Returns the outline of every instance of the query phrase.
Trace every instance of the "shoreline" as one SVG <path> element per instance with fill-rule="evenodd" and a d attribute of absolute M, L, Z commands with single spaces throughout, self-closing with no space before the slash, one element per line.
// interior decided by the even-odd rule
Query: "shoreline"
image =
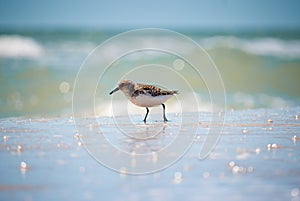
<path fill-rule="evenodd" d="M 196 124 L 182 125 L 182 133 L 176 133 L 180 126 L 176 119 L 172 122 L 164 123 L 160 121 L 146 124 L 138 123 L 134 125 L 120 123 L 119 128 L 132 133 L 141 139 L 129 138 L 118 131 L 116 125 L 102 121 L 101 126 L 90 124 L 79 124 L 87 130 L 97 130 L 101 128 L 105 131 L 103 135 L 115 146 L 124 151 L 133 154 L 147 154 L 145 160 L 157 165 L 171 158 L 173 153 L 166 152 L 163 156 L 154 154 L 174 143 L 174 139 L 181 135 L 181 141 L 187 136 L 195 136 L 183 157 L 163 170 L 150 174 L 135 176 L 124 174 L 130 169 L 119 169 L 120 172 L 115 172 L 104 166 L 94 159 L 92 154 L 85 149 L 86 145 L 81 140 L 81 133 L 77 132 L 73 118 L 40 118 L 35 119 L 13 118 L 0 119 L 0 152 L 2 179 L 0 183 L 0 200 L 21 200 L 28 198 L 35 200 L 86 200 L 88 195 L 89 200 L 109 199 L 122 200 L 127 194 L 148 200 L 152 200 L 158 198 L 150 192 L 158 193 L 162 200 L 183 200 L 188 193 L 191 200 L 207 199 L 224 200 L 265 200 L 275 196 L 277 200 L 287 200 L 299 197 L 300 141 L 300 119 L 296 118 L 300 113 L 300 108 L 296 107 L 285 110 L 265 110 L 229 111 L 226 115 L 223 131 L 215 147 L 205 159 L 199 160 L 199 153 L 204 144 L 210 130 L 219 125 L 209 124 L 210 114 L 202 115 L 201 121 Z M 92 141 L 103 155 L 107 147 L 99 141 Z M 133 167 L 139 167 L 139 159 L 129 161 L 129 165 Z M 118 165 L 117 155 L 107 156 Z M 189 192 L 201 192 L 201 199 L 197 193 L 189 194 Z M 115 190 L 114 194 L 108 193 L 110 188 Z M 170 119 L 176 116 L 168 113 Z M 192 126 L 198 129 L 195 133 Z M 97 131 L 94 135 L 102 135 Z M 192 120 L 195 114 L 191 113 Z"/>

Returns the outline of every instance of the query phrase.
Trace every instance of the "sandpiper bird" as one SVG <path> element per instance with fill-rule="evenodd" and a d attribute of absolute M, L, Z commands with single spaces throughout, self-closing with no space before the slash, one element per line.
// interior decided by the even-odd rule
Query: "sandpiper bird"
<path fill-rule="evenodd" d="M 145 107 L 147 111 L 143 121 L 146 123 L 146 119 L 148 115 L 149 111 L 148 107 L 159 106 L 157 105 L 162 105 L 163 109 L 163 118 L 165 122 L 168 121 L 165 114 L 165 106 L 163 103 L 165 102 L 174 95 L 179 93 L 176 91 L 168 91 L 152 85 L 146 85 L 132 82 L 131 80 L 121 80 L 123 81 L 119 82 L 118 87 L 109 93 L 110 95 L 119 90 L 121 90 L 128 99 L 134 104 L 141 107 Z"/>

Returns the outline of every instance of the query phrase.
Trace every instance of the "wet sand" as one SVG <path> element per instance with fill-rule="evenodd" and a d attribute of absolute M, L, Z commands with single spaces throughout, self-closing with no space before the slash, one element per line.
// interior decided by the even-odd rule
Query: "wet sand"
<path fill-rule="evenodd" d="M 179 126 L 183 126 L 182 134 L 193 134 L 194 128 L 198 128 L 192 146 L 182 158 L 168 168 L 153 174 L 134 176 L 116 172 L 104 167 L 89 154 L 79 139 L 81 135 L 76 130 L 74 118 L 6 118 L 0 119 L 0 170 L 1 174 L 0 189 L 0 200 L 125 200 L 179 200 L 300 200 L 300 108 L 243 110 L 239 111 L 227 111 L 223 131 L 214 150 L 203 160 L 198 159 L 199 153 L 209 130 L 219 125 L 210 122 L 210 113 L 200 113 L 200 122 L 181 125 L 175 114 L 168 114 L 170 121 L 166 125 L 159 121 L 152 120 L 145 126 L 142 122 L 138 122 L 138 133 L 120 118 L 119 122 L 122 129 L 147 138 L 143 140 L 135 140 L 119 135 L 115 131 L 115 125 L 111 123 L 109 118 L 99 118 L 100 125 L 86 125 L 88 129 L 101 127 L 102 131 L 111 142 L 125 151 L 143 154 L 149 150 L 154 151 L 172 143 Z M 157 129 L 163 129 L 153 140 L 148 134 Z M 140 116 L 135 116 L 133 120 L 140 121 Z M 191 113 L 190 118 L 198 115 Z M 153 115 L 152 119 L 160 119 Z"/>

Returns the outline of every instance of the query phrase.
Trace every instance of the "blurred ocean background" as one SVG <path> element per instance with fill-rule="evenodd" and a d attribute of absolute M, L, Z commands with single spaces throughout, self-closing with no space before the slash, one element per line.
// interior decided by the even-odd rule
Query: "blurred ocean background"
<path fill-rule="evenodd" d="M 28 29 L 22 30 L 3 29 L 0 31 L 0 117 L 25 116 L 68 116 L 72 114 L 72 94 L 74 81 L 81 65 L 92 50 L 109 38 L 123 32 L 125 30 L 73 29 Z M 191 38 L 207 51 L 217 66 L 223 79 L 227 97 L 227 108 L 237 110 L 260 108 L 282 108 L 300 106 L 300 78 L 300 32 L 296 30 L 267 30 L 263 31 L 245 30 L 228 32 L 224 31 L 211 31 L 198 29 L 200 30 L 179 30 L 178 32 Z M 206 91 L 205 85 L 200 85 L 196 90 L 201 100 L 200 104 L 204 106 L 202 110 L 208 110 L 205 106 L 210 104 Z M 115 86 L 117 83 L 110 83 L 110 87 Z M 161 37 L 162 43 L 165 38 Z"/>

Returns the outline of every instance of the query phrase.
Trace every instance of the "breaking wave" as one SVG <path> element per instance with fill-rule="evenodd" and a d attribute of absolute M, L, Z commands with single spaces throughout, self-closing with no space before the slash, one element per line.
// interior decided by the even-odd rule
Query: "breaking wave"
<path fill-rule="evenodd" d="M 39 57 L 44 54 L 43 53 L 44 51 L 41 45 L 33 39 L 29 37 L 27 37 L 16 35 L 3 35 L 1 36 L 0 37 L 0 57 L 9 58 L 35 58 Z"/>
<path fill-rule="evenodd" d="M 206 49 L 211 49 L 221 47 L 240 50 L 250 54 L 262 56 L 269 56 L 278 57 L 282 59 L 295 59 L 300 58 L 300 40 L 295 39 L 291 40 L 285 40 L 277 38 L 267 37 L 259 38 L 245 39 L 232 36 L 216 36 L 214 37 L 203 38 L 198 41 L 200 45 L 201 45 Z"/>

